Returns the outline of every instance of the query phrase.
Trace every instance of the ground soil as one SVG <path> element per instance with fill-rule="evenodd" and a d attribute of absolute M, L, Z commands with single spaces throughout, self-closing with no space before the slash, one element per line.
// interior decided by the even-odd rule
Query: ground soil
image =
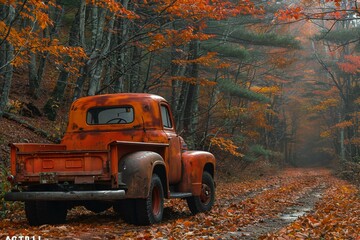
<path fill-rule="evenodd" d="M 44 239 L 281 239 L 285 236 L 295 236 L 294 234 L 304 234 L 302 239 L 312 239 L 313 230 L 321 230 L 314 225 L 314 229 L 306 226 L 307 221 L 300 225 L 304 227 L 299 231 L 291 232 L 291 227 L 304 219 L 313 219 L 320 214 L 323 198 L 333 198 L 338 192 L 345 188 L 349 199 L 353 198 L 354 202 L 348 203 L 353 207 L 346 207 L 342 214 L 351 218 L 348 226 L 344 224 L 341 229 L 348 228 L 338 239 L 359 239 L 360 225 L 359 208 L 360 204 L 359 193 L 355 190 L 350 191 L 352 185 L 333 176 L 328 169 L 286 169 L 273 176 L 266 176 L 257 180 L 234 182 L 219 182 L 216 189 L 217 197 L 213 210 L 209 213 L 203 213 L 192 216 L 186 205 L 185 201 L 178 199 L 167 200 L 165 204 L 165 210 L 163 222 L 152 226 L 135 226 L 126 223 L 115 214 L 112 209 L 99 214 L 93 213 L 82 207 L 77 207 L 69 211 L 66 224 L 58 225 L 45 225 L 37 227 L 28 226 L 22 206 L 16 208 L 5 217 L 0 223 L 0 239 L 4 239 L 8 236 L 40 236 Z M 324 227 L 324 231 L 321 236 L 325 239 L 332 239 L 332 230 Z M 336 204 L 342 206 L 338 199 Z M 342 221 L 347 220 L 343 216 Z M 358 212 L 354 213 L 355 208 Z"/>

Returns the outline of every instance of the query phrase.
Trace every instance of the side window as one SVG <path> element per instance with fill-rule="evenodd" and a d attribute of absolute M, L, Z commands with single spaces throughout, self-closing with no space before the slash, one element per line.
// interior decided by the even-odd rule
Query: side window
<path fill-rule="evenodd" d="M 168 128 L 172 128 L 172 124 L 169 111 L 167 107 L 165 105 L 161 105 L 161 113 L 162 117 L 163 127 Z"/>

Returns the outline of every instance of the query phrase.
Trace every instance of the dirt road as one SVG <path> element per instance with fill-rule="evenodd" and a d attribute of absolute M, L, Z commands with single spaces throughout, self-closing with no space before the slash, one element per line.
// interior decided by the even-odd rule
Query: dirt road
<path fill-rule="evenodd" d="M 360 197 L 358 189 L 354 186 L 331 175 L 330 171 L 325 169 L 288 169 L 275 176 L 249 182 L 217 183 L 217 200 L 212 212 L 192 216 L 184 200 L 167 200 L 163 223 L 151 226 L 140 227 L 127 224 L 117 217 L 111 209 L 98 215 L 81 208 L 75 208 L 68 212 L 67 224 L 55 226 L 45 225 L 38 227 L 30 227 L 27 223 L 22 210 L 11 213 L 8 218 L 1 220 L 0 225 L 0 239 L 16 236 L 26 236 L 44 239 L 296 239 L 360 239 Z"/>

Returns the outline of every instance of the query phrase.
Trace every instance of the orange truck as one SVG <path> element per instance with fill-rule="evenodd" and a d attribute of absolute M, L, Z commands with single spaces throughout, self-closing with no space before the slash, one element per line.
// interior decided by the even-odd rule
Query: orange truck
<path fill-rule="evenodd" d="M 78 99 L 71 106 L 68 126 L 60 144 L 46 144 L 18 143 L 10 144 L 11 174 L 8 179 L 12 184 L 12 190 L 5 195 L 5 201 L 25 201 L 25 214 L 30 225 L 57 224 L 65 222 L 68 209 L 81 205 L 95 212 L 103 212 L 111 207 L 127 222 L 139 225 L 146 225 L 160 222 L 163 216 L 164 198 L 185 198 L 190 210 L 194 214 L 211 210 L 215 199 L 214 175 L 215 171 L 215 158 L 211 153 L 202 151 L 188 151 L 183 139 L 177 134 L 169 105 L 164 98 L 156 95 L 122 93 L 91 96 Z"/>

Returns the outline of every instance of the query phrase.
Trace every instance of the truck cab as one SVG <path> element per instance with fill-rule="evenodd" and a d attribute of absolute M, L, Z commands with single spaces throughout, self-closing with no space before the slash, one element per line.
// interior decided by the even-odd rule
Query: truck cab
<path fill-rule="evenodd" d="M 92 96 L 81 98 L 75 101 L 70 108 L 68 126 L 60 144 L 50 144 L 18 143 L 11 144 L 11 181 L 14 189 L 5 195 L 5 199 L 11 201 L 24 201 L 27 219 L 31 225 L 63 223 L 66 219 L 67 210 L 73 206 L 82 205 L 98 213 L 112 206 L 128 223 L 142 225 L 157 223 L 162 221 L 164 198 L 185 198 L 193 214 L 211 210 L 215 197 L 214 175 L 215 171 L 215 159 L 212 154 L 204 151 L 189 151 L 182 137 L 177 134 L 170 106 L 164 98 L 150 94 L 121 93 Z"/>

